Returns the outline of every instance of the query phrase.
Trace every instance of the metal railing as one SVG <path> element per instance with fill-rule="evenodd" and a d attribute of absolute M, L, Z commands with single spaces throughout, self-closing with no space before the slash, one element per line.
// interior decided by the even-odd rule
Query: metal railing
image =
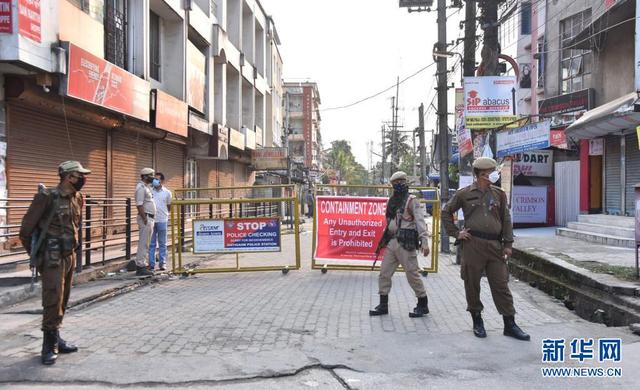
<path fill-rule="evenodd" d="M 104 265 L 106 261 L 124 257 L 127 261 L 131 259 L 132 246 L 138 237 L 133 235 L 138 226 L 132 227 L 132 207 L 131 198 L 106 198 L 86 196 L 82 214 L 82 219 L 78 234 L 79 238 L 78 247 L 76 251 L 77 259 L 76 264 L 77 272 L 96 263 L 96 256 L 100 256 L 100 262 Z M 5 221 L 0 222 L 0 240 L 4 242 L 0 248 L 0 265 L 11 263 L 16 265 L 28 263 L 29 259 L 26 251 L 22 246 L 19 240 L 20 223 L 17 223 L 27 211 L 32 200 L 31 198 L 6 198 L 0 200 L 0 215 L 5 215 Z"/>

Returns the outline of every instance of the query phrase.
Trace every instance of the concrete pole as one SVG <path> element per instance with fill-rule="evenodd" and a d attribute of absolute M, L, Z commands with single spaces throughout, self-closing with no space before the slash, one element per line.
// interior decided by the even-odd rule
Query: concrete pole
<path fill-rule="evenodd" d="M 446 203 L 449 198 L 449 183 L 448 176 L 449 148 L 450 139 L 448 132 L 448 110 L 447 93 L 448 89 L 447 82 L 447 56 L 442 56 L 437 59 L 438 88 L 438 117 L 440 156 L 440 178 L 441 202 Z M 446 0 L 438 0 L 437 5 L 438 40 L 437 47 L 438 52 L 446 52 L 447 47 L 446 40 Z M 449 238 L 446 232 L 442 228 L 441 235 L 441 251 L 444 253 L 450 253 L 449 242 Z"/>
<path fill-rule="evenodd" d="M 426 157 L 425 132 L 424 125 L 424 106 L 422 103 L 419 107 L 419 129 L 418 127 L 420 162 L 420 182 L 421 186 L 426 186 L 426 164 L 427 166 Z"/>

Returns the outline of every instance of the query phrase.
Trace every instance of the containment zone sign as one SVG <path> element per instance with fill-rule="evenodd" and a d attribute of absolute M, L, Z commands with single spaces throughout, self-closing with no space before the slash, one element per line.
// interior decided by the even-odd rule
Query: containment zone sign
<path fill-rule="evenodd" d="M 315 260 L 357 260 L 374 261 L 376 257 L 375 252 L 376 247 L 382 236 L 386 225 L 385 211 L 388 198 L 366 197 L 318 196 L 316 200 L 316 243 Z"/>
<path fill-rule="evenodd" d="M 277 218 L 239 218 L 236 219 L 198 220 L 193 222 L 194 242 L 194 253 L 228 253 L 281 251 L 280 220 Z"/>

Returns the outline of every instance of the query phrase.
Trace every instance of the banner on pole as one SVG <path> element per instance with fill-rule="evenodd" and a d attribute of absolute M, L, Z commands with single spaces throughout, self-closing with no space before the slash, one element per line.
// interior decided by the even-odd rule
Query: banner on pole
<path fill-rule="evenodd" d="M 322 196 L 318 196 L 316 200 L 316 250 L 314 256 L 316 260 L 327 260 L 331 261 L 352 260 L 372 261 L 376 260 L 375 249 L 382 236 L 386 225 L 386 207 L 388 199 L 379 197 Z M 382 260 L 383 253 L 381 253 L 378 260 Z"/>
<path fill-rule="evenodd" d="M 517 89 L 516 78 L 513 76 L 484 76 L 480 77 L 464 77 L 465 114 L 465 126 L 470 129 L 490 129 L 502 126 L 512 128 L 517 127 L 517 114 L 516 93 Z"/>
<path fill-rule="evenodd" d="M 237 218 L 235 219 L 223 219 L 197 220 L 193 221 L 194 243 L 194 253 L 232 253 L 255 252 L 276 252 L 281 250 L 280 218 Z"/>
<path fill-rule="evenodd" d="M 497 157 L 503 157 L 528 151 L 544 149 L 550 146 L 550 133 L 551 129 L 549 121 L 543 121 L 508 130 L 501 131 L 497 133 Z"/>

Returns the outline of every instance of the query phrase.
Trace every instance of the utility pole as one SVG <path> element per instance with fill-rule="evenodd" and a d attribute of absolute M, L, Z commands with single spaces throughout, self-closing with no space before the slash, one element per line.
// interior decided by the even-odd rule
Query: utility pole
<path fill-rule="evenodd" d="M 441 193 L 440 198 L 443 203 L 447 202 L 449 198 L 449 183 L 448 176 L 449 148 L 450 138 L 448 132 L 448 110 L 447 93 L 448 89 L 447 82 L 447 56 L 440 56 L 437 60 L 437 65 L 438 85 L 437 89 L 438 97 L 438 124 L 439 130 L 440 162 L 439 166 Z M 446 52 L 447 47 L 446 40 L 446 0 L 438 0 L 437 5 L 437 15 L 438 33 L 437 52 Z M 441 251 L 444 253 L 450 253 L 449 238 L 446 232 L 442 228 L 441 235 Z"/>
<path fill-rule="evenodd" d="M 393 143 L 393 159 L 394 169 L 397 170 L 399 169 L 399 154 L 398 150 L 399 134 L 398 117 L 399 95 L 399 75 L 397 78 L 395 102 L 394 124 Z"/>
<path fill-rule="evenodd" d="M 385 172 L 386 160 L 387 156 L 386 155 L 386 150 L 385 143 L 386 141 L 385 126 L 383 123 L 381 128 L 382 138 L 382 142 L 381 146 L 382 150 L 381 174 L 381 184 L 385 184 L 385 176 L 386 170 Z"/>
<path fill-rule="evenodd" d="M 466 0 L 465 13 L 465 27 L 464 48 L 463 75 L 471 77 L 475 75 L 476 33 L 476 0 Z"/>
<path fill-rule="evenodd" d="M 426 147 L 425 140 L 424 117 L 424 106 L 422 103 L 419 107 L 419 126 L 418 130 L 419 142 L 420 166 L 420 182 L 421 186 L 426 186 Z"/>
<path fill-rule="evenodd" d="M 483 70 L 482 76 L 493 76 L 498 75 L 498 57 L 500 53 L 499 51 L 498 30 L 498 4 L 499 0 L 486 0 L 481 3 L 482 8 L 481 17 L 481 27 L 484 32 L 484 43 L 481 52 L 482 62 L 481 66 Z"/>

